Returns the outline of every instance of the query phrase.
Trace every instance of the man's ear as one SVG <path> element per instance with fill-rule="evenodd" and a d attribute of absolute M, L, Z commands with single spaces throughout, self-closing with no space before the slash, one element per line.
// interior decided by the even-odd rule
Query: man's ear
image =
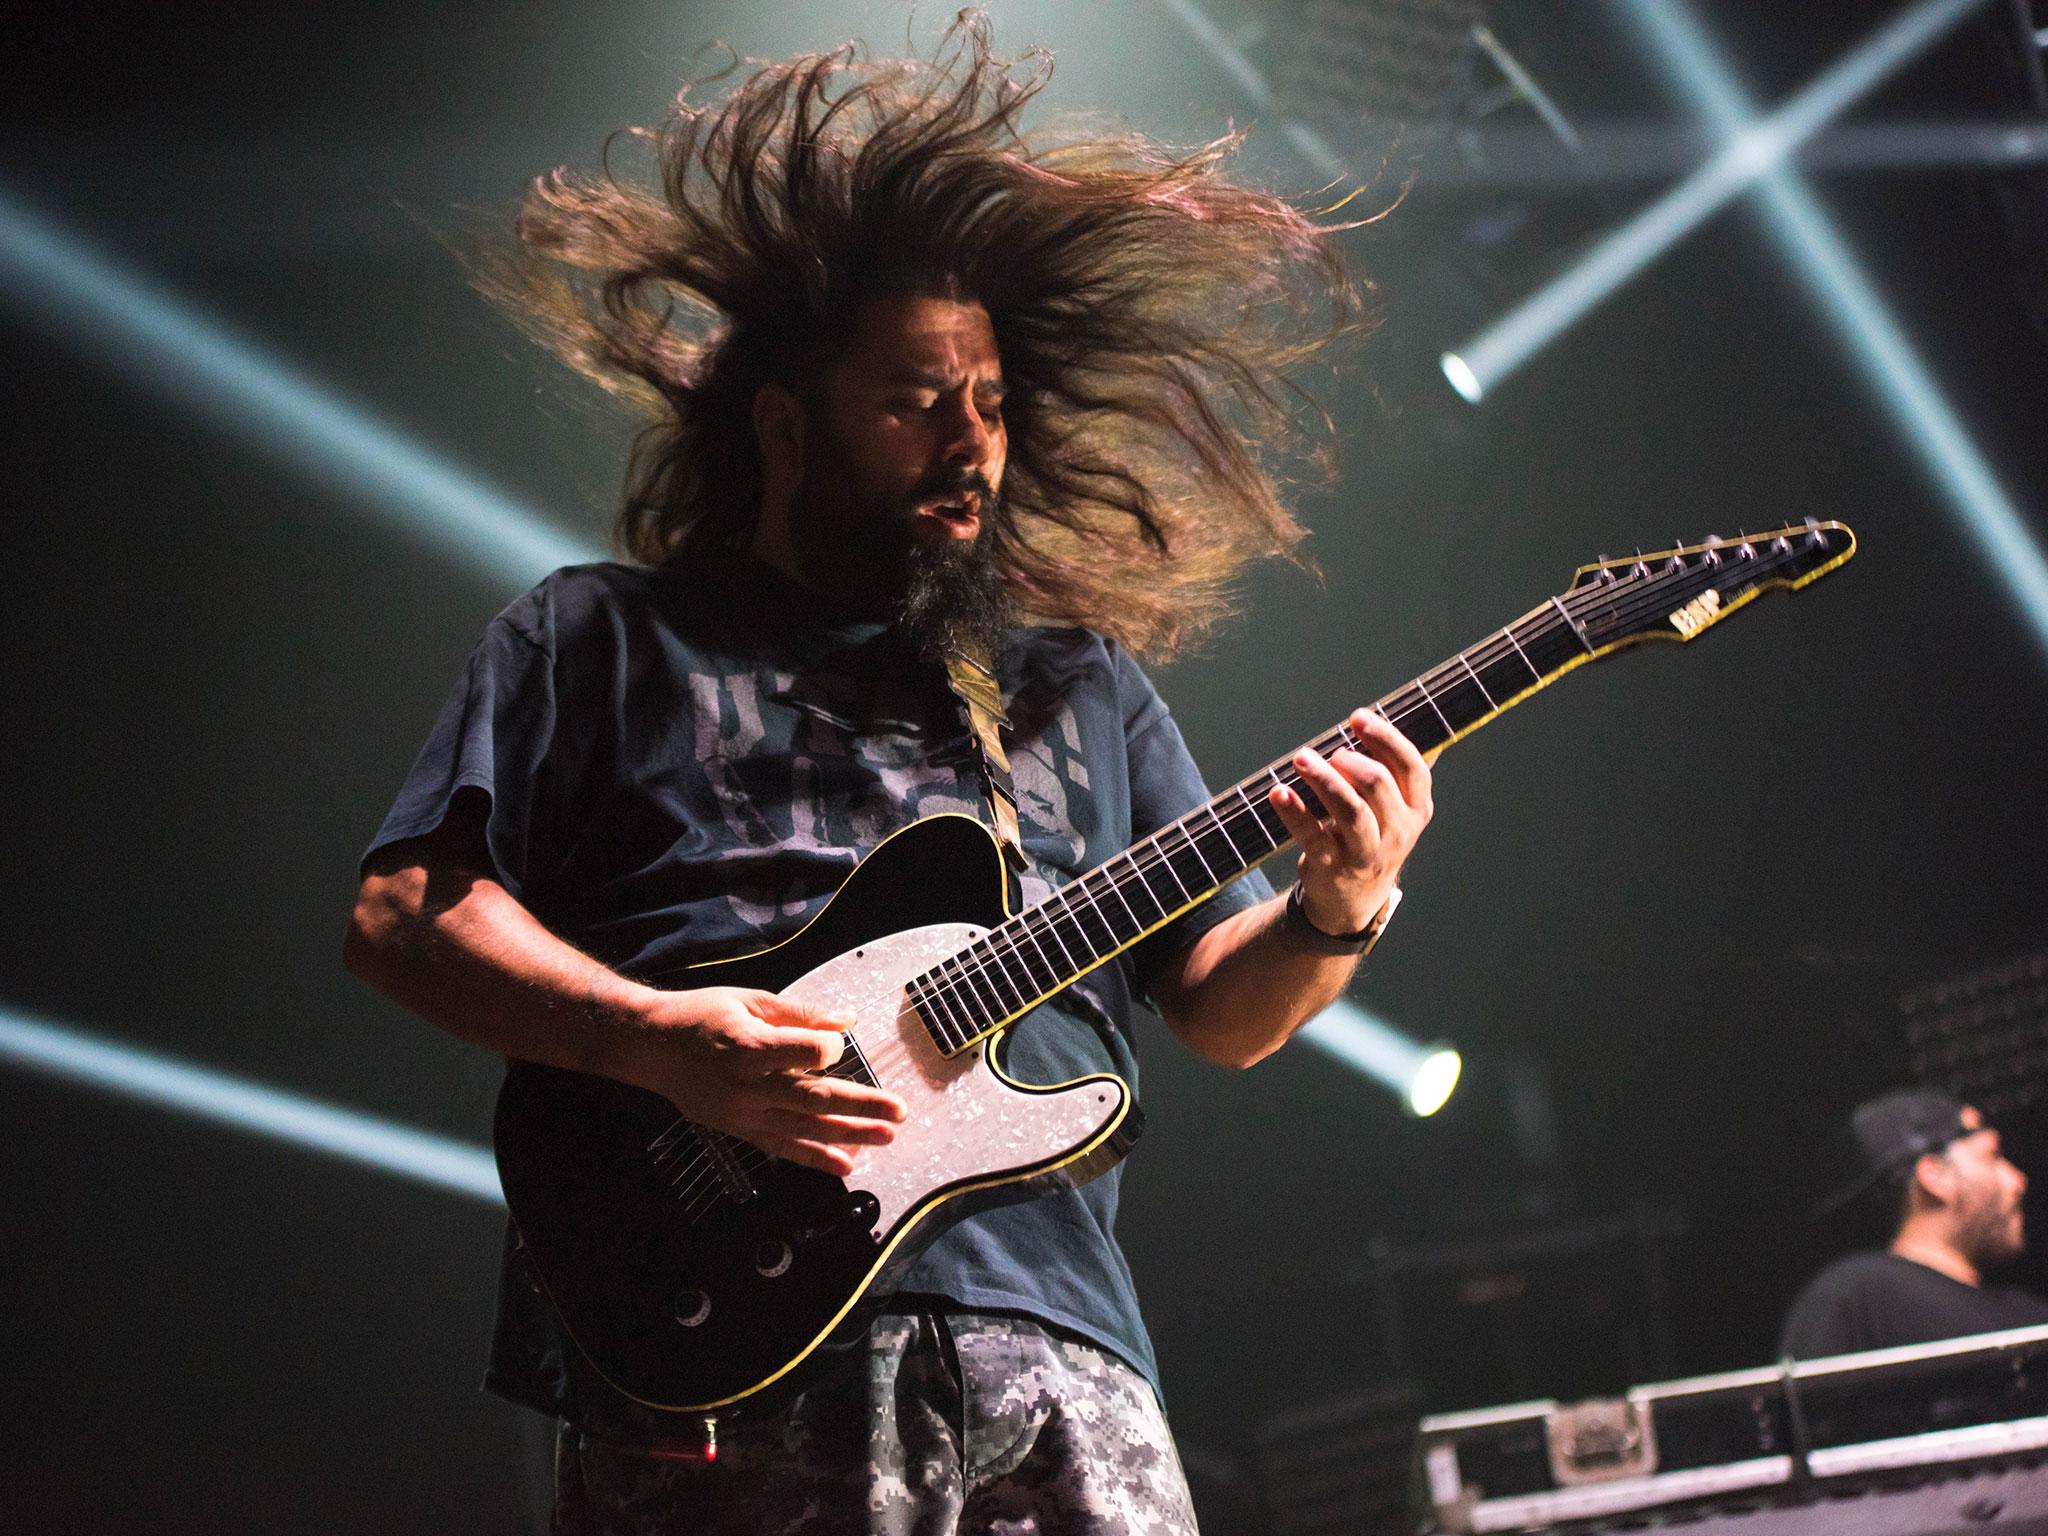
<path fill-rule="evenodd" d="M 752 403 L 752 424 L 758 450 L 762 461 L 764 486 L 792 485 L 800 476 L 803 462 L 807 421 L 803 404 L 793 390 L 771 383 L 758 387 Z"/>
<path fill-rule="evenodd" d="M 1931 1152 L 1920 1155 L 1914 1166 L 1913 1175 L 1915 1183 L 1928 1199 L 1943 1206 L 1953 1204 L 1956 1187 L 1956 1170 L 1944 1153 Z"/>

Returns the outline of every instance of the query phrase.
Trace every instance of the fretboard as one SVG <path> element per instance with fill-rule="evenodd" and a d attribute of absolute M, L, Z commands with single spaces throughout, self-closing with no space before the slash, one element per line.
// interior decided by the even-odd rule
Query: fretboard
<path fill-rule="evenodd" d="M 1286 847 L 1292 839 L 1267 798 L 1274 785 L 1285 785 L 1317 804 L 1289 753 L 1052 894 L 915 980 L 909 994 L 941 1050 L 956 1052 L 1033 1008 Z M 1439 751 L 1596 652 L 1586 636 L 1579 594 L 1553 599 L 1379 700 L 1376 706 L 1424 753 Z M 1305 745 L 1325 760 L 1359 742 L 1347 725 L 1340 725 Z"/>

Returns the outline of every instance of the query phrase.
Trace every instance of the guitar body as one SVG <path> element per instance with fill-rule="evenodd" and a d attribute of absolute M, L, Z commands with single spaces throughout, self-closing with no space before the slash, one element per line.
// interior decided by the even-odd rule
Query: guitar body
<path fill-rule="evenodd" d="M 878 846 L 809 925 L 781 945 L 746 957 L 693 967 L 673 979 L 688 987 L 730 985 L 770 991 L 855 1015 L 858 1057 L 873 1078 L 905 1101 L 909 1116 L 889 1146 L 854 1149 L 855 1169 L 844 1179 L 797 1166 L 687 1125 L 664 1098 L 597 1076 L 513 1061 L 497 1102 L 495 1145 L 506 1200 L 545 1289 L 575 1345 L 613 1386 L 646 1405 L 683 1412 L 724 1407 L 778 1382 L 829 1338 L 863 1323 L 863 1303 L 879 1297 L 943 1228 L 978 1209 L 1080 1184 L 1112 1166 L 1135 1140 L 1142 1121 L 1129 1085 L 1107 1073 L 1052 1087 L 1010 1081 L 993 1062 L 999 1033 L 946 1056 L 904 996 L 907 984 L 1008 917 L 1002 853 L 978 821 L 951 813 L 915 823 Z"/>

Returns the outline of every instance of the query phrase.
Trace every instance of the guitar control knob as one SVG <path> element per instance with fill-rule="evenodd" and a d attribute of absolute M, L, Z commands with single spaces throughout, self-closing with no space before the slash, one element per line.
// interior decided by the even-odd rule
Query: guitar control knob
<path fill-rule="evenodd" d="M 848 1203 L 848 1215 L 854 1221 L 871 1230 L 880 1217 L 880 1202 L 873 1193 L 865 1191 L 854 1192 Z"/>
<path fill-rule="evenodd" d="M 769 1240 L 761 1243 L 754 1249 L 753 1264 L 758 1274 L 766 1278 L 775 1278 L 787 1272 L 793 1263 L 793 1252 L 788 1242 Z"/>
<path fill-rule="evenodd" d="M 705 1291 L 695 1288 L 687 1288 L 678 1292 L 672 1300 L 672 1314 L 679 1325 L 686 1328 L 693 1328 L 702 1324 L 709 1318 L 712 1308 L 711 1298 Z"/>

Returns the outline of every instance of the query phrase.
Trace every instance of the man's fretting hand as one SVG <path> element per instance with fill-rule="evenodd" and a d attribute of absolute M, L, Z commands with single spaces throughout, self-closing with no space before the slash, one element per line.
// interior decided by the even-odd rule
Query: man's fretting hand
<path fill-rule="evenodd" d="M 815 1073 L 839 1060 L 852 1016 L 834 1014 L 766 992 L 732 987 L 714 987 L 679 991 L 648 991 L 641 995 L 630 1080 L 669 1099 L 685 1117 L 708 1128 L 733 1134 L 776 1156 L 841 1177 L 852 1169 L 848 1148 L 888 1143 L 906 1114 L 904 1103 L 880 1088 Z"/>
<path fill-rule="evenodd" d="M 1363 931 L 1380 912 L 1393 890 L 1401 868 L 1433 813 L 1431 769 L 1413 744 L 1379 712 L 1361 709 L 1353 713 L 1347 725 L 1363 750 L 1341 749 L 1328 761 L 1305 749 L 1296 755 L 1293 765 L 1324 808 L 1319 818 L 1298 792 L 1276 785 L 1268 798 L 1302 851 L 1297 873 L 1303 912 L 1317 929 L 1337 936 Z"/>

